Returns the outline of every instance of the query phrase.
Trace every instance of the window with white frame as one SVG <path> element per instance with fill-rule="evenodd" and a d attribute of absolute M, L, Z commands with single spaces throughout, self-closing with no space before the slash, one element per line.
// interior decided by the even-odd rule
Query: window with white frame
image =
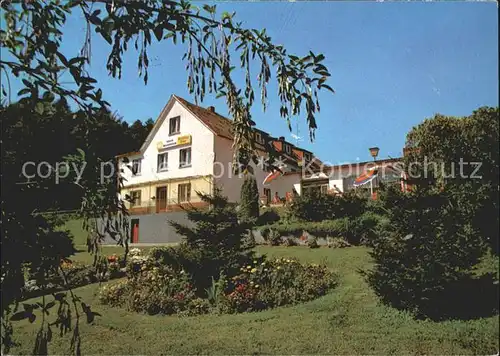
<path fill-rule="evenodd" d="M 133 159 L 132 162 L 132 175 L 140 175 L 141 171 L 141 159 Z"/>
<path fill-rule="evenodd" d="M 141 190 L 130 191 L 130 207 L 134 207 L 142 205 L 141 204 Z"/>
<path fill-rule="evenodd" d="M 180 150 L 179 159 L 179 166 L 180 168 L 189 167 L 191 166 L 191 147 L 183 149 Z"/>
<path fill-rule="evenodd" d="M 157 172 L 167 171 L 168 169 L 168 153 L 162 153 L 157 155 Z"/>
<path fill-rule="evenodd" d="M 179 184 L 178 187 L 178 203 L 187 202 L 191 201 L 190 200 L 191 194 L 191 184 L 189 183 L 185 184 Z"/>
<path fill-rule="evenodd" d="M 170 118 L 169 125 L 169 135 L 172 135 L 180 133 L 180 116 L 176 116 L 178 117 Z"/>

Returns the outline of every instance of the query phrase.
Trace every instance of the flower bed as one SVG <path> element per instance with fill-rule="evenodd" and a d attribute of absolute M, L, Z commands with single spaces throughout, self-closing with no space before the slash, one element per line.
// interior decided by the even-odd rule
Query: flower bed
<path fill-rule="evenodd" d="M 66 279 L 66 283 L 60 270 L 53 270 L 43 282 L 32 279 L 27 280 L 23 289 L 23 298 L 26 299 L 35 297 L 50 293 L 83 286 L 94 283 L 101 282 L 124 277 L 125 275 L 121 268 L 124 263 L 123 257 L 115 255 L 100 258 L 97 264 L 86 264 L 65 259 L 61 261 L 61 269 Z"/>
<path fill-rule="evenodd" d="M 309 301 L 325 294 L 335 285 L 335 277 L 325 266 L 300 264 L 299 260 L 283 258 L 248 265 L 241 268 L 241 274 L 233 277 L 231 281 L 232 289 L 227 295 L 231 311 L 238 312 L 252 311 Z"/>
<path fill-rule="evenodd" d="M 311 300 L 323 295 L 330 289 L 334 287 L 336 278 L 325 266 L 302 264 L 294 259 L 284 259 L 266 260 L 261 258 L 241 267 L 239 273 L 233 276 L 221 276 L 218 281 L 213 281 L 212 286 L 204 291 L 197 290 L 192 283 L 191 276 L 182 270 L 178 271 L 148 256 L 136 256 L 127 264 L 127 278 L 102 287 L 99 296 L 100 303 L 127 308 L 133 311 L 151 314 L 176 314 L 193 315 L 211 312 L 230 313 L 257 311 L 280 306 L 294 304 Z"/>

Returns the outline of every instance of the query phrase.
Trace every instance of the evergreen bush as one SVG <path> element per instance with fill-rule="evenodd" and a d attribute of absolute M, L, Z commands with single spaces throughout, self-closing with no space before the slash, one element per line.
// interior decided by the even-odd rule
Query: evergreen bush
<path fill-rule="evenodd" d="M 383 195 L 383 201 L 390 223 L 386 227 L 385 235 L 375 241 L 371 254 L 375 262 L 374 270 L 364 273 L 370 285 L 384 303 L 412 312 L 417 316 L 435 318 L 448 318 L 472 306 L 466 307 L 458 302 L 465 293 L 458 293 L 460 285 L 471 286 L 473 268 L 479 261 L 485 250 L 483 241 L 479 233 L 468 223 L 456 223 L 464 221 L 461 210 L 453 202 L 446 192 L 416 189 L 410 194 L 404 194 L 393 188 L 389 188 Z"/>
<path fill-rule="evenodd" d="M 256 180 L 253 175 L 248 173 L 245 176 L 243 184 L 241 188 L 240 196 L 239 213 L 240 218 L 244 221 L 251 222 L 255 222 L 259 217 L 259 193 Z"/>
<path fill-rule="evenodd" d="M 193 228 L 174 222 L 169 222 L 179 234 L 184 236 L 184 241 L 180 249 L 176 251 L 177 255 L 176 263 L 188 272 L 193 275 L 195 285 L 198 290 L 204 290 L 211 285 L 212 278 L 218 278 L 222 273 L 231 278 L 239 270 L 240 266 L 253 258 L 252 248 L 247 242 L 249 225 L 240 221 L 234 209 L 228 205 L 227 197 L 222 196 L 219 188 L 215 188 L 214 195 L 209 195 L 197 192 L 201 200 L 209 204 L 210 208 L 206 210 L 201 210 L 194 208 L 187 209 L 188 219 L 196 224 Z"/>

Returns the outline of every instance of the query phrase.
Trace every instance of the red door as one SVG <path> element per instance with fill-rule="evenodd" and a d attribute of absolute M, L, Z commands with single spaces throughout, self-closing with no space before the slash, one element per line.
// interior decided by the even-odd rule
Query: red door
<path fill-rule="evenodd" d="M 134 219 L 132 222 L 132 243 L 138 243 L 139 241 L 139 221 L 138 219 Z"/>

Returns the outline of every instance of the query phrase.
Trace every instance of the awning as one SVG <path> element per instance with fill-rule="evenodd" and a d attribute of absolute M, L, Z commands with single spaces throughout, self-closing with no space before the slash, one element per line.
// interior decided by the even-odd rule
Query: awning
<path fill-rule="evenodd" d="M 269 183 L 277 178 L 282 175 L 282 174 L 283 173 L 278 170 L 274 170 L 266 176 L 263 182 L 263 185 L 268 185 Z"/>
<path fill-rule="evenodd" d="M 378 167 L 374 167 L 374 168 L 369 169 L 356 178 L 353 184 L 355 188 L 356 187 L 361 186 L 370 182 L 377 177 L 378 171 Z"/>

